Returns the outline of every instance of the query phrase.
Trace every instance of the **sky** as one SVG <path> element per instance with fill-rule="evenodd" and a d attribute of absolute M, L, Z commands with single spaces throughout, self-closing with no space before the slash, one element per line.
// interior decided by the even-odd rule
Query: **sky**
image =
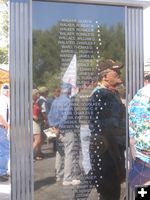
<path fill-rule="evenodd" d="M 95 21 L 99 18 L 100 22 L 111 26 L 112 25 L 118 23 L 124 23 L 124 9 L 123 7 L 109 6 L 102 6 L 82 4 L 75 4 L 71 3 L 71 4 L 66 3 L 62 3 L 50 2 L 52 3 L 46 2 L 39 2 L 33 1 L 33 29 L 40 29 L 44 30 L 48 29 L 54 25 L 58 21 L 62 19 L 63 18 L 68 19 L 66 18 L 85 20 L 90 20 Z"/>
<path fill-rule="evenodd" d="M 150 6 L 148 9 L 147 7 L 144 11 L 144 61 L 146 62 L 147 59 L 150 58 Z"/>

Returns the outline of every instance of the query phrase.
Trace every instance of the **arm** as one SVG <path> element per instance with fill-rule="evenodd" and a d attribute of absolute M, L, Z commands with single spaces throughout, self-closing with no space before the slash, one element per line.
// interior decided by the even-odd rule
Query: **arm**
<path fill-rule="evenodd" d="M 136 150 L 135 145 L 135 141 L 133 137 L 131 137 L 130 140 L 130 148 L 131 154 L 133 159 L 135 160 L 136 156 Z"/>
<path fill-rule="evenodd" d="M 8 127 L 8 124 L 0 114 L 0 126 L 6 129 L 7 131 Z"/>

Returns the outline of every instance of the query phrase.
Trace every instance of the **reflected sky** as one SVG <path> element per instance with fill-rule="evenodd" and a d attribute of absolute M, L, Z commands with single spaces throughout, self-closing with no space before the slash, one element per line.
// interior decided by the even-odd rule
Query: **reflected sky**
<path fill-rule="evenodd" d="M 34 1 L 33 4 L 33 29 L 39 29 L 44 30 L 49 29 L 59 21 L 59 20 L 63 19 L 67 19 L 88 20 L 92 20 L 93 22 L 98 20 L 100 24 L 104 24 L 108 26 L 111 26 L 118 23 L 124 24 L 124 16 L 125 14 L 124 7 L 109 6 L 99 5 L 76 4 L 69 3 L 65 3 L 45 2 L 39 2 Z"/>

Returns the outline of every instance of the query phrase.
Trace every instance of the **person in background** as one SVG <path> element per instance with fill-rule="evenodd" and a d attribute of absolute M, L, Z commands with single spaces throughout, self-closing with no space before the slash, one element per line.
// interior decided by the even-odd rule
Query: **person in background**
<path fill-rule="evenodd" d="M 120 198 L 121 183 L 125 181 L 125 159 L 124 155 L 125 145 L 125 108 L 116 89 L 118 85 L 123 84 L 119 76 L 120 72 L 119 71 L 122 65 L 118 62 L 114 62 L 113 60 L 109 59 L 110 60 L 100 61 L 98 68 L 98 85 L 93 91 L 91 97 L 89 101 L 89 126 L 91 131 L 90 146 L 90 156 L 92 169 L 91 173 L 93 177 L 92 183 L 93 182 L 95 186 L 100 199 L 105 200 L 119 200 Z"/>
<path fill-rule="evenodd" d="M 43 143 L 45 139 L 45 135 L 43 131 L 43 130 L 48 128 L 48 121 L 47 117 L 48 113 L 48 105 L 47 101 L 48 91 L 49 91 L 47 87 L 43 86 L 39 88 L 38 89 L 40 95 L 37 101 L 38 104 L 40 109 L 39 119 L 41 127 L 41 145 L 39 146 L 42 146 L 42 142 Z M 40 149 L 39 157 L 42 157 L 40 158 L 44 157 L 44 155 L 41 151 Z"/>
<path fill-rule="evenodd" d="M 9 141 L 7 135 L 8 128 L 9 126 L 5 119 L 4 119 L 2 115 L 0 115 L 0 182 L 3 182 L 8 181 L 9 177 L 8 172 L 7 174 L 8 170 L 8 164 L 10 157 L 10 148 Z"/>
<path fill-rule="evenodd" d="M 1 88 L 0 99 L 0 181 L 7 181 L 8 179 L 8 174 L 10 174 L 10 153 L 9 130 L 9 124 L 10 118 L 9 120 L 10 108 L 9 96 L 10 92 L 9 89 L 9 85 L 8 83 L 4 83 Z"/>
<path fill-rule="evenodd" d="M 55 98 L 59 97 L 61 92 L 60 88 L 56 88 L 55 90 L 54 88 L 53 95 L 53 96 L 49 98 L 47 98 L 48 108 L 48 114 L 51 108 L 51 106 L 53 102 L 55 99 Z"/>
<path fill-rule="evenodd" d="M 5 128 L 6 135 L 10 144 L 10 132 L 9 128 L 10 120 L 10 87 L 8 83 L 4 83 L 3 85 L 2 83 L 0 94 L 0 114 L 7 123 L 8 125 L 8 127 L 7 132 Z M 9 155 L 8 165 L 7 169 L 8 168 L 7 174 L 10 174 L 10 157 Z"/>
<path fill-rule="evenodd" d="M 150 74 L 148 74 L 144 76 L 144 85 L 146 85 L 150 83 Z"/>
<path fill-rule="evenodd" d="M 137 92 L 129 104 L 129 129 L 130 147 L 133 160 L 133 164 L 130 170 L 128 179 L 130 187 L 134 190 L 136 185 L 150 185 L 150 83 L 148 84 L 147 84 L 141 89 Z"/>
<path fill-rule="evenodd" d="M 8 124 L 9 124 L 10 120 L 9 118 L 10 116 L 10 97 L 9 99 L 10 95 L 9 83 L 8 85 L 8 83 L 4 83 L 1 88 L 0 97 L 0 113 Z"/>
<path fill-rule="evenodd" d="M 37 89 L 33 89 L 32 94 L 33 106 L 32 104 L 33 120 L 33 144 L 34 158 L 35 160 L 39 160 L 43 159 L 39 156 L 41 148 L 41 127 L 39 117 L 40 113 L 40 109 L 38 103 L 37 104 L 37 100 L 39 97 L 39 91 Z"/>
<path fill-rule="evenodd" d="M 53 102 L 56 98 L 60 96 L 61 91 L 60 88 L 55 88 L 53 91 L 53 96 L 48 98 L 47 97 L 48 110 L 48 114 L 50 110 Z M 56 151 L 56 138 L 52 138 L 51 141 L 53 144 L 53 149 L 55 153 Z"/>
<path fill-rule="evenodd" d="M 71 91 L 71 85 L 67 83 L 62 83 L 61 88 L 61 92 L 60 96 L 55 99 L 52 104 L 48 117 L 49 126 L 53 128 L 53 130 L 55 130 L 57 136 L 56 167 L 56 180 L 57 182 L 63 180 L 63 184 L 64 186 L 75 185 L 79 184 L 81 182 L 78 180 L 74 179 L 74 172 L 73 174 L 74 166 L 74 160 L 73 162 L 74 157 L 73 153 L 75 137 L 75 132 L 74 134 L 75 128 L 75 124 L 72 113 L 72 107 L 73 109 L 72 102 L 70 97 Z"/>

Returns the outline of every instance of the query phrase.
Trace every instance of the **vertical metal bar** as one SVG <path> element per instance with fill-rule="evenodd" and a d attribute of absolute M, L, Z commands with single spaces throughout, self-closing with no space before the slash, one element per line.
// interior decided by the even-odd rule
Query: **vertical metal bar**
<path fill-rule="evenodd" d="M 10 82 L 11 90 L 10 101 L 11 105 L 10 110 L 11 117 L 10 118 L 10 127 L 11 125 L 10 134 L 10 139 L 11 143 L 10 147 L 11 157 L 11 187 L 16 185 L 16 167 L 17 166 L 13 165 L 13 156 L 14 156 L 16 151 L 15 146 L 15 142 L 12 142 L 13 140 L 15 141 L 15 134 L 12 134 L 16 132 L 15 125 L 14 127 L 15 121 L 15 84 L 15 72 L 16 60 L 12 58 L 16 57 L 15 56 L 14 51 L 15 53 L 15 37 L 14 40 L 11 40 L 11 39 L 15 33 L 15 5 L 13 1 L 10 6 L 9 4 L 9 10 L 10 14 L 9 21 L 11 22 L 10 25 L 10 36 L 9 38 L 10 42 L 9 43 L 11 44 L 10 47 L 9 61 L 10 65 Z M 16 189 L 14 186 L 11 190 L 11 199 L 16 199 L 16 195 L 15 194 Z"/>
<path fill-rule="evenodd" d="M 131 27 L 132 27 L 131 31 L 131 35 L 132 41 L 131 39 L 132 43 L 131 49 L 132 51 L 132 68 L 134 72 L 132 75 L 132 81 L 133 79 L 132 87 L 133 93 L 136 89 L 135 80 L 136 76 L 135 78 L 136 74 L 136 72 L 135 68 L 136 70 L 135 61 L 136 61 L 135 52 L 136 47 L 135 36 L 136 34 L 134 28 L 135 30 L 135 26 L 133 28 L 133 24 L 135 25 L 135 20 L 134 11 L 135 10 L 131 9 L 131 20 L 132 18 L 131 23 Z"/>
<path fill-rule="evenodd" d="M 132 56 L 132 40 L 130 32 L 131 34 L 131 25 L 128 21 L 127 27 L 128 25 L 128 43 L 127 47 L 128 51 L 128 74 L 129 78 L 128 93 L 129 91 L 128 96 L 128 100 L 130 99 L 132 94 L 131 95 L 132 83 L 132 58 L 131 60 Z M 131 16 L 131 12 L 129 9 L 128 12 L 128 18 L 129 16 L 130 14 Z"/>
<path fill-rule="evenodd" d="M 32 0 L 11 0 L 10 3 L 10 66 L 11 88 L 11 145 L 11 155 L 12 177 L 12 187 L 11 200 L 33 200 L 33 167 L 32 160 L 33 162 L 32 137 L 32 117 L 31 113 L 32 101 L 31 93 L 32 83 L 32 45 L 32 34 L 31 19 L 32 14 L 31 10 Z"/>
<path fill-rule="evenodd" d="M 128 61 L 129 73 L 129 94 L 130 98 L 128 99 L 132 99 L 133 96 L 137 91 L 141 86 L 142 88 L 143 80 L 143 67 L 144 69 L 143 60 L 143 28 L 142 17 L 141 13 L 143 9 L 141 8 L 128 8 L 128 46 L 127 48 L 129 52 L 128 53 L 128 57 L 129 57 Z"/>
<path fill-rule="evenodd" d="M 127 22 L 128 17 L 126 16 L 128 16 L 127 7 L 125 7 L 125 77 L 126 93 L 126 105 L 128 105 L 128 100 L 129 86 L 128 67 L 128 61 L 129 57 L 128 52 L 128 38 L 129 40 L 128 35 L 128 20 Z M 129 146 L 128 141 L 128 110 L 126 107 L 126 164 L 125 162 L 126 170 L 126 199 L 128 199 L 128 178 L 127 180 L 128 174 L 128 144 Z"/>
<path fill-rule="evenodd" d="M 144 83 L 144 76 L 143 76 L 144 74 L 144 43 L 143 38 L 144 38 L 143 33 L 144 30 L 143 25 L 143 9 L 141 8 L 139 12 L 139 28 L 140 32 L 139 32 L 140 34 L 139 39 L 140 43 L 139 54 L 140 61 L 138 62 L 140 62 L 140 66 L 143 66 L 143 67 L 140 67 L 140 83 L 139 87 L 142 87 Z"/>
<path fill-rule="evenodd" d="M 125 74 L 128 75 L 128 79 L 129 83 L 125 86 L 128 88 L 127 94 L 128 96 L 127 98 L 129 102 L 133 97 L 137 90 L 143 86 L 143 79 L 144 75 L 143 73 L 144 69 L 143 54 L 143 9 L 141 8 L 135 8 L 127 7 L 126 16 L 126 64 L 128 73 Z M 128 197 L 127 199 L 131 200 L 134 199 L 134 193 L 129 189 L 127 193 Z M 132 161 L 131 156 L 129 154 L 127 160 L 131 160 L 130 165 L 132 165 Z M 128 148 L 128 143 L 126 140 L 126 144 Z M 128 119 L 128 118 L 129 117 L 125 118 Z M 128 134 L 128 129 L 127 132 Z"/>
<path fill-rule="evenodd" d="M 25 178 L 26 180 L 24 165 L 25 149 L 26 149 L 25 142 L 25 132 L 23 126 L 24 128 L 24 117 L 25 109 L 23 105 L 25 104 L 24 99 L 24 88 L 23 86 L 25 81 L 24 72 L 25 68 L 24 61 L 24 40 L 25 32 L 24 15 L 24 2 L 20 2 L 20 65 L 21 69 L 20 76 L 20 99 L 21 105 L 20 109 L 23 111 L 20 113 L 20 117 L 21 135 L 21 142 L 20 140 L 21 147 L 20 151 L 21 155 L 20 161 L 21 173 L 21 199 L 24 200 L 25 200 Z"/>
<path fill-rule="evenodd" d="M 24 58 L 25 66 L 28 66 L 28 22 L 27 18 L 28 12 L 28 8 L 29 7 L 25 6 L 25 23 L 26 31 L 25 44 L 24 42 L 25 48 L 25 56 Z M 28 165 L 27 167 L 28 160 L 28 156 L 27 158 L 28 154 L 27 150 L 28 148 L 28 135 L 25 135 L 26 146 L 27 148 L 25 150 L 25 155 L 24 159 L 25 163 L 25 175 L 27 178 L 25 179 L 25 183 L 27 186 L 29 182 L 28 173 Z M 27 103 L 28 105 L 28 80 L 26 80 L 28 76 L 28 67 L 26 67 L 25 70 L 25 82 L 24 87 L 25 93 L 24 95 L 25 103 L 24 107 Z M 28 113 L 25 113 L 25 127 L 24 129 L 25 133 L 28 132 L 28 129 L 26 121 L 28 120 Z M 26 198 L 29 198 L 29 191 L 27 191 L 26 194 Z M 26 109 L 25 106 L 24 109 Z"/>
<path fill-rule="evenodd" d="M 20 149 L 20 96 L 19 92 L 20 86 L 20 68 L 19 70 L 18 66 L 22 67 L 20 65 L 20 31 L 19 32 L 20 24 L 20 17 L 19 13 L 20 5 L 17 1 L 15 5 L 16 7 L 16 17 L 15 21 L 16 25 L 16 33 L 15 37 L 17 38 L 16 41 L 16 45 L 15 43 L 16 49 L 15 55 L 16 63 L 16 67 L 15 65 L 16 70 L 15 79 L 16 79 L 15 92 L 15 98 L 16 108 L 15 112 L 16 116 L 16 131 L 18 131 L 14 133 L 16 136 L 16 162 L 15 160 L 17 167 L 17 172 L 16 176 L 17 182 L 17 195 L 16 193 L 17 200 L 20 199 L 21 199 L 20 190 L 21 183 L 20 176 L 20 156 L 21 158 Z"/>
<path fill-rule="evenodd" d="M 137 91 L 139 87 L 140 77 L 140 72 L 139 74 L 140 70 L 139 56 L 139 52 L 140 46 L 139 47 L 140 40 L 139 36 L 140 34 L 138 30 L 139 28 L 138 24 L 139 22 L 139 11 L 137 8 L 135 11 L 135 31 L 136 35 L 135 33 L 136 48 L 135 51 L 136 49 L 135 55 L 136 53 L 136 69 L 137 67 L 136 74 L 136 91 Z"/>
<path fill-rule="evenodd" d="M 33 129 L 32 124 L 33 126 L 32 111 L 32 89 L 33 81 L 32 64 L 32 0 L 29 0 L 29 9 L 28 18 L 28 22 L 30 22 L 29 25 L 29 36 L 30 40 L 29 47 L 29 56 L 30 54 L 29 59 L 29 102 L 30 102 L 29 106 L 29 110 L 30 126 L 30 141 L 29 145 L 30 159 L 31 166 L 30 169 L 30 177 L 32 177 L 32 184 L 29 184 L 32 186 L 28 189 L 30 189 L 30 195 L 31 199 L 34 199 L 34 180 L 33 163 L 33 146 L 32 148 L 33 142 Z"/>

